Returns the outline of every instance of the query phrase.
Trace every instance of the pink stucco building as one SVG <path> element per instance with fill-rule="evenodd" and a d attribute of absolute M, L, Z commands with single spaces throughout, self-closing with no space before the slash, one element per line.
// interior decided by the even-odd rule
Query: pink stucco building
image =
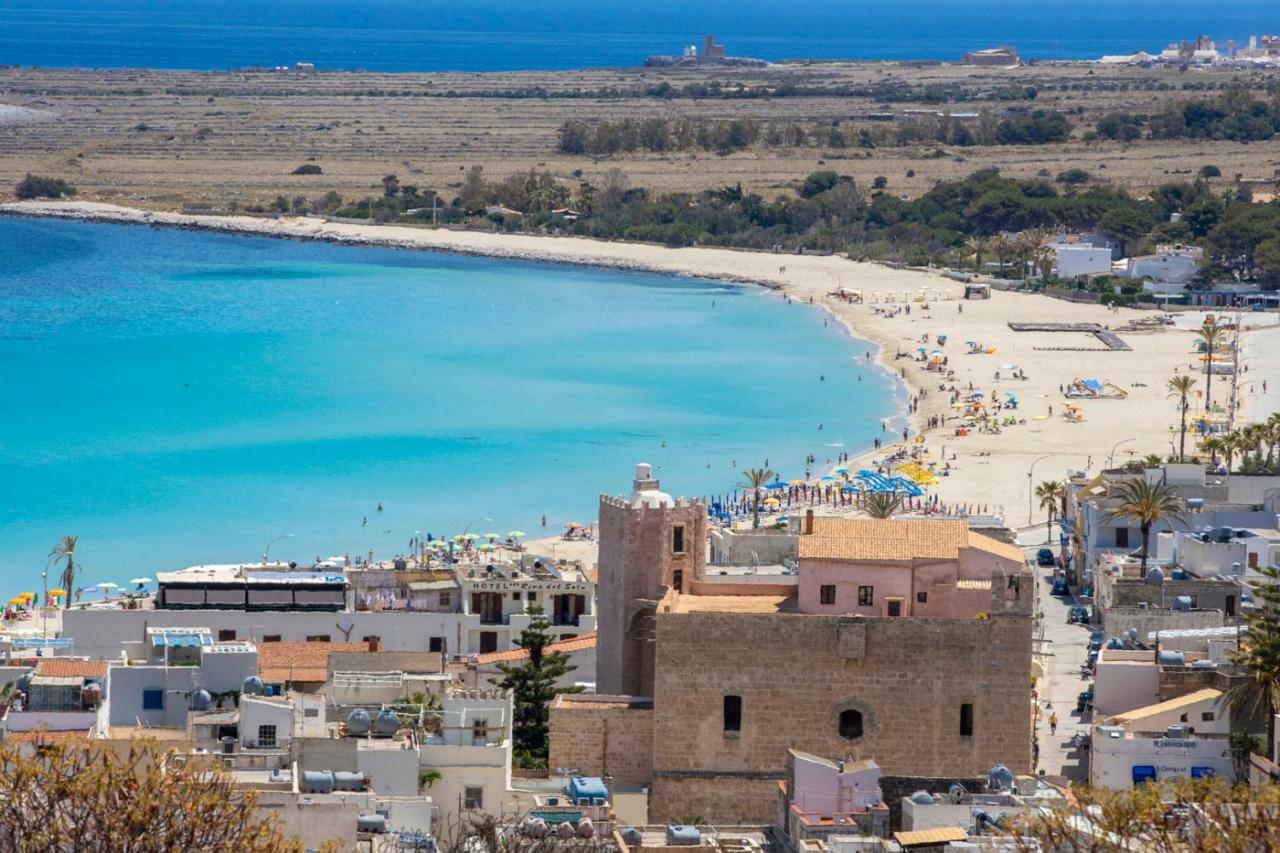
<path fill-rule="evenodd" d="M 800 612 L 820 614 L 854 614 L 891 617 L 968 618 L 991 610 L 993 584 L 1007 585 L 1013 598 L 1026 561 L 1017 547 L 971 531 L 965 520 L 941 519 L 882 520 L 863 518 L 808 517 L 804 520 L 798 546 L 799 570 L 797 607 Z"/>

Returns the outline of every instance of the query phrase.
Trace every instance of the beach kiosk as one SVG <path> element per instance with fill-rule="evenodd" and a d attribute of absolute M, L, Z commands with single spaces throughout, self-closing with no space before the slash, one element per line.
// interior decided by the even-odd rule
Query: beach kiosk
<path fill-rule="evenodd" d="M 991 289 L 990 284 L 974 282 L 970 282 L 965 284 L 964 297 L 965 300 L 985 300 L 991 298 Z"/>

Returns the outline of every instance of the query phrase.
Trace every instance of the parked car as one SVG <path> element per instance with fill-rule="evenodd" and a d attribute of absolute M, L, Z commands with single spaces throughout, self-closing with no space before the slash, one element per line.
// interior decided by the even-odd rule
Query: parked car
<path fill-rule="evenodd" d="M 1037 565 L 1041 567 L 1047 567 L 1054 566 L 1056 562 L 1055 556 L 1052 550 L 1048 548 L 1042 548 L 1038 550 L 1036 557 Z"/>
<path fill-rule="evenodd" d="M 1069 588 L 1066 579 L 1063 577 L 1059 577 L 1054 580 L 1051 592 L 1052 595 L 1057 596 L 1064 596 L 1069 595 Z"/>
<path fill-rule="evenodd" d="M 1068 616 L 1068 624 L 1088 624 L 1090 621 L 1090 613 L 1087 607 L 1077 605 L 1070 608 Z"/>
<path fill-rule="evenodd" d="M 1083 713 L 1092 707 L 1094 695 L 1092 687 L 1087 690 L 1079 693 L 1077 699 L 1076 712 Z"/>
<path fill-rule="evenodd" d="M 1103 632 L 1099 631 L 1095 631 L 1091 633 L 1089 644 L 1089 652 L 1095 652 L 1101 649 L 1104 638 Z"/>

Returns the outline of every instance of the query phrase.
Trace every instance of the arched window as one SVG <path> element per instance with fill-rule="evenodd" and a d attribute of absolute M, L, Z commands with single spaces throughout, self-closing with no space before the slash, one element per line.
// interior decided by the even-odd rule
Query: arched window
<path fill-rule="evenodd" d="M 723 731 L 728 732 L 739 732 L 741 728 L 742 697 L 734 695 L 725 695 L 723 699 Z"/>
<path fill-rule="evenodd" d="M 848 739 L 856 739 L 863 736 L 863 715 L 859 710 L 847 709 L 839 713 L 838 730 L 841 737 Z"/>

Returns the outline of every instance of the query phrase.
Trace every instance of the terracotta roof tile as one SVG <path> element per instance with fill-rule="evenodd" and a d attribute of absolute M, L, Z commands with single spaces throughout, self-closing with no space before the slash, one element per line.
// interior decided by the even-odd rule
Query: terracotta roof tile
<path fill-rule="evenodd" d="M 66 658 L 42 658 L 35 669 L 35 675 L 53 677 L 92 678 L 100 679 L 106 677 L 110 662 L 98 660 L 82 660 Z"/>
<path fill-rule="evenodd" d="M 1022 563 L 1024 558 L 1020 549 L 970 530 L 967 521 L 947 519 L 879 519 L 818 517 L 814 519 L 813 533 L 800 536 L 798 557 L 812 559 L 907 561 L 915 559 L 934 560 L 955 560 L 963 548 L 975 548 Z"/>
<path fill-rule="evenodd" d="M 295 682 L 325 682 L 328 677 L 328 656 L 334 652 L 362 652 L 368 650 L 368 643 L 308 642 L 267 642 L 257 644 L 259 677 L 266 683 Z"/>
<path fill-rule="evenodd" d="M 563 640 L 550 644 L 546 650 L 550 652 L 556 652 L 571 653 L 588 649 L 595 648 L 597 641 L 597 632 L 589 632 L 567 640 Z M 478 663 L 482 665 L 491 663 L 516 661 L 528 658 L 528 651 L 521 648 L 483 654 L 478 656 Z"/>

